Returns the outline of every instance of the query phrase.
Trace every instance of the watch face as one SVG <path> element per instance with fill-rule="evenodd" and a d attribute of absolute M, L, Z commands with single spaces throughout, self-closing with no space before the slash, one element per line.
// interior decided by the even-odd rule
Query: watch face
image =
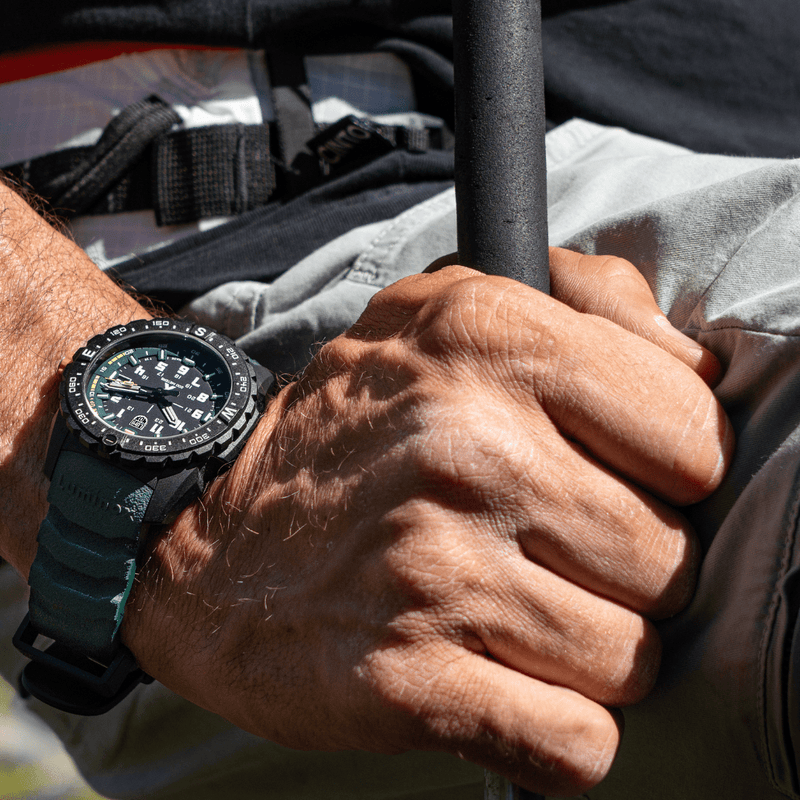
<path fill-rule="evenodd" d="M 230 444 L 234 437 L 257 412 L 257 384 L 254 372 L 243 353 L 227 338 L 205 327 L 174 320 L 157 319 L 138 321 L 115 328 L 93 339 L 77 353 L 65 372 L 62 384 L 63 407 L 69 426 L 78 432 L 84 444 L 113 456 L 131 459 L 166 456 L 178 460 L 218 451 Z"/>
<path fill-rule="evenodd" d="M 190 433 L 202 427 L 219 414 L 231 392 L 231 374 L 223 358 L 203 341 L 177 334 L 139 334 L 135 340 L 121 343 L 91 367 L 85 392 L 89 407 L 94 414 L 113 429 L 135 436 L 166 438 L 179 434 Z"/>

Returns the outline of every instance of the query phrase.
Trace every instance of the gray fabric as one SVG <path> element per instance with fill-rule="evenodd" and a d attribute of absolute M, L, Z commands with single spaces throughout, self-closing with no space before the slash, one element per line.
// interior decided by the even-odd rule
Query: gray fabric
<path fill-rule="evenodd" d="M 688 610 L 661 625 L 665 646 L 663 670 L 653 697 L 625 712 L 626 729 L 619 758 L 609 778 L 586 796 L 600 800 L 715 800 L 797 798 L 797 747 L 800 743 L 796 669 L 800 669 L 800 633 L 795 637 L 800 596 L 797 540 L 800 405 L 796 401 L 800 379 L 800 282 L 798 278 L 798 163 L 693 155 L 678 147 L 576 121 L 548 135 L 551 243 L 624 256 L 640 267 L 673 322 L 716 352 L 727 371 L 716 391 L 733 419 L 740 443 L 731 472 L 713 498 L 688 511 L 707 551 L 697 593 Z M 31 706 L 52 724 L 89 777 L 111 795 L 121 797 L 431 798 L 480 797 L 480 771 L 444 756 L 292 753 L 239 732 L 154 685 L 137 691 L 124 705 L 100 720 L 76 720 L 32 702 Z M 306 360 L 315 342 L 349 326 L 374 291 L 455 248 L 453 194 L 446 193 L 389 222 L 354 231 L 312 255 L 273 285 L 225 285 L 192 304 L 197 317 L 230 333 L 255 354 L 278 352 L 290 371 Z M 13 669 L 4 654 L 2 669 Z"/>
<path fill-rule="evenodd" d="M 392 220 L 355 229 L 315 252 L 272 283 L 240 282 L 224 284 L 193 302 L 185 311 L 236 339 L 249 354 L 276 371 L 296 372 L 309 361 L 318 343 L 340 333 L 353 324 L 375 292 L 401 278 L 422 270 L 434 259 L 455 250 L 454 193 L 449 191 L 416 206 Z"/>
<path fill-rule="evenodd" d="M 638 179 L 617 169 L 617 182 L 597 185 L 593 197 L 609 204 L 634 181 L 641 187 L 664 182 L 663 167 L 670 173 L 672 193 L 603 219 L 566 239 L 564 244 L 589 252 L 616 253 L 638 264 L 672 322 L 717 354 L 727 371 L 716 392 L 733 420 L 739 447 L 730 473 L 712 498 L 688 512 L 707 551 L 698 589 L 690 609 L 661 625 L 665 654 L 657 690 L 641 704 L 625 711 L 626 729 L 621 753 L 607 781 L 585 796 L 599 800 L 634 797 L 694 799 L 799 797 L 797 759 L 800 755 L 798 674 L 788 672 L 800 655 L 797 519 L 800 454 L 800 337 L 800 169 L 796 161 L 756 162 L 678 156 L 660 165 L 644 162 Z"/>

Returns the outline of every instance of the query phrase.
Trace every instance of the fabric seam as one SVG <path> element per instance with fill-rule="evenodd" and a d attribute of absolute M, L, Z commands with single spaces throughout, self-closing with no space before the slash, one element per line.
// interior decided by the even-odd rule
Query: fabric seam
<path fill-rule="evenodd" d="M 351 267 L 343 276 L 345 280 L 373 285 L 380 284 L 380 267 L 395 255 L 399 245 L 406 243 L 411 235 L 419 225 L 418 217 L 424 217 L 423 222 L 428 222 L 434 213 L 449 210 L 455 207 L 452 188 L 447 190 L 404 212 L 398 217 L 372 241 L 366 250 L 356 258 Z M 379 257 L 374 257 L 378 251 L 382 251 Z"/>
<path fill-rule="evenodd" d="M 775 581 L 759 653 L 758 666 L 759 685 L 757 694 L 759 721 L 759 745 L 762 757 L 767 767 L 769 781 L 780 794 L 797 800 L 800 796 L 779 786 L 771 755 L 766 719 L 767 665 L 770 643 L 774 636 L 776 621 L 781 599 L 781 587 L 791 564 L 791 556 L 796 544 L 798 521 L 800 510 L 800 487 L 798 487 L 798 474 L 796 473 L 793 485 L 794 500 L 787 526 L 784 530 L 784 542 L 778 579 Z"/>

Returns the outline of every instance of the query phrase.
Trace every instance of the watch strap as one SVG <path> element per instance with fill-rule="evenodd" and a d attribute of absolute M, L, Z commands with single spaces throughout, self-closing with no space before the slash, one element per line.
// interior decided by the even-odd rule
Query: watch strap
<path fill-rule="evenodd" d="M 56 461 L 48 497 L 50 509 L 39 530 L 37 554 L 29 576 L 31 594 L 29 609 L 31 623 L 37 631 L 67 647 L 103 662 L 109 662 L 119 650 L 118 635 L 126 602 L 133 586 L 144 518 L 153 490 L 151 486 L 106 461 L 85 453 L 63 448 Z"/>

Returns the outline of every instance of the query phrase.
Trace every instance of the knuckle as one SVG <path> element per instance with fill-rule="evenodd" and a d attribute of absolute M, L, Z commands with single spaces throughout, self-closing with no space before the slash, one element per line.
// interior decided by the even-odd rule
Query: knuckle
<path fill-rule="evenodd" d="M 533 744 L 533 757 L 507 746 L 502 753 L 502 767 L 516 783 L 547 796 L 568 796 L 581 795 L 598 784 L 609 772 L 619 747 L 621 725 L 615 720 L 619 715 L 590 701 L 572 704 L 568 689 L 559 712 L 558 731 L 546 736 L 545 740 Z"/>
<path fill-rule="evenodd" d="M 561 761 L 554 764 L 546 785 L 541 786 L 550 795 L 575 795 L 590 790 L 604 779 L 610 770 L 619 747 L 620 739 L 620 731 L 612 716 L 604 709 L 597 707 L 593 714 L 591 709 L 585 709 L 580 727 L 575 731 L 570 747 L 565 753 Z"/>
<path fill-rule="evenodd" d="M 432 287 L 440 273 L 435 276 L 420 274 L 408 276 L 378 291 L 370 300 L 356 323 L 348 333 L 349 337 L 370 340 L 381 339 L 395 335 L 408 324 L 428 300 Z"/>
<path fill-rule="evenodd" d="M 373 698 L 379 698 L 381 707 L 390 710 L 395 729 L 395 735 L 402 748 L 428 748 L 462 735 L 470 717 L 469 709 L 480 702 L 480 687 L 463 678 L 463 655 L 445 641 L 426 637 L 426 641 L 414 645 L 410 648 L 392 648 L 371 656 L 366 664 L 359 667 L 357 676 Z M 396 736 L 398 731 L 402 731 L 402 736 Z"/>
<path fill-rule="evenodd" d="M 465 267 L 455 265 L 446 267 L 431 274 L 425 273 L 408 276 L 381 290 L 373 296 L 356 324 L 351 330 L 353 335 L 368 338 L 379 338 L 396 334 L 424 307 L 435 303 L 436 299 L 445 296 L 461 283 L 481 278 L 480 273 Z"/>
<path fill-rule="evenodd" d="M 689 505 L 706 498 L 719 486 L 732 457 L 734 442 L 732 428 L 722 407 L 707 387 L 703 384 L 693 399 L 688 396 L 684 405 L 685 413 L 677 416 L 676 424 L 683 426 L 677 431 L 674 458 L 675 493 L 672 498 L 677 505 Z"/>
<path fill-rule="evenodd" d="M 629 295 L 633 292 L 637 297 L 644 291 L 649 295 L 649 289 L 646 281 L 632 263 L 623 258 L 611 255 L 587 255 L 559 248 L 551 248 L 551 257 L 553 294 L 579 311 L 586 313 L 598 313 L 602 315 L 601 310 L 618 293 Z"/>
<path fill-rule="evenodd" d="M 661 536 L 653 546 L 651 553 L 649 575 L 643 582 L 642 600 L 636 606 L 638 611 L 653 620 L 669 618 L 685 608 L 693 595 L 699 571 L 700 557 L 700 549 L 698 540 L 686 522 L 686 528 L 680 533 L 669 531 L 667 535 Z"/>
<path fill-rule="evenodd" d="M 629 613 L 627 624 L 623 619 L 608 635 L 608 645 L 606 659 L 602 672 L 605 678 L 597 693 L 596 700 L 603 704 L 618 707 L 635 704 L 647 696 L 655 684 L 661 657 L 661 644 L 660 639 L 652 623 L 635 614 Z"/>
<path fill-rule="evenodd" d="M 434 349 L 438 351 L 442 349 L 441 344 L 445 341 L 450 348 L 458 339 L 460 334 L 466 334 L 466 338 L 472 338 L 474 328 L 476 324 L 480 292 L 477 287 L 484 282 L 482 278 L 469 278 L 448 285 L 430 299 L 422 318 L 420 333 L 427 350 Z"/>
<path fill-rule="evenodd" d="M 641 274 L 631 262 L 623 258 L 615 256 L 603 256 L 598 259 L 596 271 L 604 278 L 611 279 L 619 278 L 634 282 L 638 285 L 642 285 L 647 286 L 646 282 Z"/>

